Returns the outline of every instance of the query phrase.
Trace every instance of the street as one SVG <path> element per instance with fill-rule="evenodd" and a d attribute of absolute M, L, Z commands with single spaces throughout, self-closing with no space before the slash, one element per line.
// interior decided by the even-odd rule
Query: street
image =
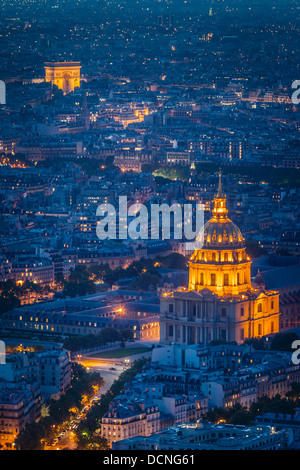
<path fill-rule="evenodd" d="M 112 384 L 127 367 L 137 359 L 144 356 L 151 356 L 151 350 L 148 352 L 129 356 L 129 357 L 105 359 L 97 358 L 87 355 L 81 355 L 76 358 L 76 362 L 82 365 L 91 371 L 98 371 L 104 379 L 105 383 L 97 393 L 96 397 L 101 397 L 101 395 L 106 393 L 110 388 Z M 67 429 L 62 437 L 58 441 L 55 446 L 45 447 L 45 450 L 57 450 L 68 449 L 73 450 L 77 448 L 74 442 L 74 433 L 71 429 Z M 86 407 L 84 412 L 79 415 L 78 419 L 83 420 L 92 405 L 92 403 Z M 134 344 L 137 347 L 142 346 L 151 346 L 143 342 L 138 342 Z"/>

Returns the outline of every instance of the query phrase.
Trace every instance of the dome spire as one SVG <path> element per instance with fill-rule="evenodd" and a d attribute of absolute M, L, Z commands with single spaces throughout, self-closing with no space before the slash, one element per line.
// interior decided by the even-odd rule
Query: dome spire
<path fill-rule="evenodd" d="M 222 179 L 221 181 L 222 174 L 221 169 L 220 167 L 219 173 L 219 177 L 218 190 L 217 197 L 223 197 L 222 184 Z"/>
<path fill-rule="evenodd" d="M 219 174 L 219 178 L 218 191 L 214 199 L 214 207 L 212 211 L 213 215 L 216 219 L 227 219 L 228 209 L 227 211 L 226 204 L 226 195 L 223 193 L 221 176 L 222 176 L 221 170 L 220 168 Z"/>

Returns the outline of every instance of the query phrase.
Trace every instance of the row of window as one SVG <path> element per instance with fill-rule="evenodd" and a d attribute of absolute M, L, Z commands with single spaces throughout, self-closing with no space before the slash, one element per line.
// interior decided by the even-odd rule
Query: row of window
<path fill-rule="evenodd" d="M 216 286 L 216 275 L 215 273 L 211 273 L 210 280 L 210 285 L 212 286 Z M 223 285 L 225 286 L 229 286 L 229 274 L 227 273 L 223 275 Z M 237 285 L 240 285 L 244 283 L 244 281 L 240 273 L 237 273 L 237 277 L 236 281 Z M 200 276 L 199 285 L 205 285 L 204 280 L 204 273 L 200 273 Z"/>
<path fill-rule="evenodd" d="M 204 251 L 202 251 L 201 258 L 202 261 L 219 261 L 223 262 L 236 261 L 241 261 L 243 260 L 243 256 L 241 253 L 237 254 L 236 252 L 233 252 L 230 261 L 229 258 L 229 254 L 226 252 L 224 255 L 222 260 L 221 254 L 213 252 L 211 253 L 211 257 L 208 257 L 207 253 Z"/>
<path fill-rule="evenodd" d="M 261 313 L 262 311 L 262 303 L 258 303 L 257 306 L 257 313 Z M 169 313 L 173 313 L 174 311 L 174 306 L 173 304 L 169 304 Z M 221 313 L 221 314 L 223 317 L 227 315 L 227 311 L 226 308 L 222 308 Z M 241 307 L 240 309 L 240 313 L 241 317 L 243 317 L 245 313 L 244 307 Z M 197 315 L 196 314 L 196 304 L 193 304 L 193 316 Z M 274 311 L 274 302 L 272 299 L 270 307 L 272 311 L 273 309 Z"/>

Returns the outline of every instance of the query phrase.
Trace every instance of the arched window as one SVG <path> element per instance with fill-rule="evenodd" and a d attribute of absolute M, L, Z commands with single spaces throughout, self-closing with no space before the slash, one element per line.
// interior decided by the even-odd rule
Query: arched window
<path fill-rule="evenodd" d="M 215 261 L 216 259 L 216 255 L 213 251 L 212 256 L 212 261 Z"/>
<path fill-rule="evenodd" d="M 228 260 L 228 253 L 225 253 L 224 256 L 224 261 L 227 262 Z"/>
<path fill-rule="evenodd" d="M 261 336 L 262 334 L 262 325 L 260 324 L 258 324 L 258 336 Z"/>
<path fill-rule="evenodd" d="M 262 312 L 262 305 L 260 302 L 257 307 L 257 312 Z"/>
<path fill-rule="evenodd" d="M 224 286 L 228 286 L 229 284 L 229 275 L 228 274 L 224 274 Z"/>
<path fill-rule="evenodd" d="M 216 275 L 215 274 L 211 274 L 211 286 L 215 286 L 216 284 Z"/>

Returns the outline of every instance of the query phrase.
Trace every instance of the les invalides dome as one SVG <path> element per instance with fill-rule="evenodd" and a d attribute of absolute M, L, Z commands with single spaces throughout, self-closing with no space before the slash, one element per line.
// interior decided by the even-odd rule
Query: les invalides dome
<path fill-rule="evenodd" d="M 189 290 L 200 290 L 207 288 L 220 295 L 236 295 L 251 288 L 251 276 L 250 272 L 251 264 L 250 258 L 246 255 L 245 241 L 239 228 L 228 217 L 228 211 L 226 205 L 226 196 L 223 194 L 220 173 L 218 192 L 214 199 L 214 207 L 212 211 L 213 216 L 204 226 L 197 240 L 202 241 L 203 245 L 201 249 L 196 250 L 190 259 L 189 268 Z"/>
<path fill-rule="evenodd" d="M 196 249 L 189 261 L 189 288 L 179 288 L 173 292 L 162 297 L 160 307 L 160 341 L 165 344 L 209 344 L 212 340 L 234 341 L 240 344 L 246 339 L 268 335 L 279 331 L 279 295 L 278 291 L 267 290 L 251 284 L 251 259 L 246 255 L 245 241 L 238 227 L 228 217 L 228 211 L 226 205 L 226 197 L 223 193 L 220 174 L 218 191 L 214 199 L 214 207 L 212 211 L 212 217 L 204 226 L 198 237 L 200 247 Z"/>

